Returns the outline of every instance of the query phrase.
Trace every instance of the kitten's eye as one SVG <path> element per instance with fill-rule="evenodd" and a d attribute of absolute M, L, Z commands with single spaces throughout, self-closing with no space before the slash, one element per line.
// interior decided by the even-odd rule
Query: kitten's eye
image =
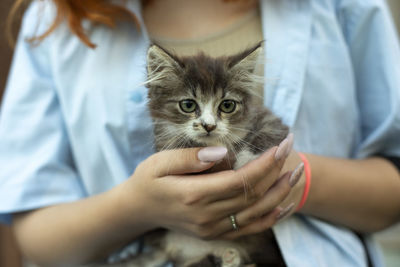
<path fill-rule="evenodd" d="M 233 100 L 225 100 L 223 101 L 222 101 L 219 107 L 220 110 L 225 113 L 232 113 L 236 108 L 236 102 Z"/>
<path fill-rule="evenodd" d="M 179 107 L 180 105 L 181 110 L 187 113 L 191 113 L 195 111 L 197 106 L 196 102 L 193 100 L 183 100 L 179 102 Z"/>

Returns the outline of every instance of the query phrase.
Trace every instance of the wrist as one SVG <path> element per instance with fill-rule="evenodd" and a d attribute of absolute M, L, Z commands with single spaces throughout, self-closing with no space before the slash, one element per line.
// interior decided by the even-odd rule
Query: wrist
<path fill-rule="evenodd" d="M 128 180 L 115 187 L 108 192 L 112 209 L 112 217 L 116 224 L 127 233 L 130 233 L 134 236 L 138 236 L 157 227 L 154 223 L 155 220 L 150 219 L 149 210 L 150 210 L 147 206 L 148 201 L 144 200 L 141 192 L 139 192 L 138 187 L 130 183 L 133 178 L 131 176 Z"/>
<path fill-rule="evenodd" d="M 319 184 L 322 180 L 320 178 L 325 176 L 322 162 L 320 162 L 322 156 L 318 156 L 311 154 L 303 154 L 306 158 L 308 162 L 310 170 L 312 170 L 312 180 L 309 185 L 309 190 L 307 198 L 300 212 L 305 214 L 314 215 L 316 211 L 320 210 L 324 197 L 323 192 L 319 188 Z"/>
<path fill-rule="evenodd" d="M 307 157 L 302 153 L 299 152 L 298 154 L 301 159 L 303 163 L 304 169 L 304 177 L 305 179 L 302 196 L 298 205 L 296 209 L 296 211 L 300 211 L 303 207 L 307 201 L 308 199 L 311 183 L 311 167 Z"/>

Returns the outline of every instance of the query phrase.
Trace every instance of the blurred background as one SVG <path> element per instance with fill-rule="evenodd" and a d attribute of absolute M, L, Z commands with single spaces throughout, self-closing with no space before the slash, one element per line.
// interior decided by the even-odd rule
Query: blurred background
<path fill-rule="evenodd" d="M 1 99 L 4 89 L 7 77 L 9 66 L 12 56 L 12 50 L 8 44 L 5 34 L 5 30 L 6 18 L 13 2 L 13 0 L 0 0 L 0 18 L 2 18 L 0 22 L 0 99 Z M 400 267 L 400 224 L 378 234 L 375 236 L 383 248 L 385 259 L 388 267 Z M 22 263 L 21 256 L 18 250 L 11 232 L 7 226 L 0 225 L 0 267 L 21 267 Z M 387 0 L 391 8 L 392 14 L 400 34 L 400 0 Z M 18 27 L 17 24 L 14 30 L 14 34 L 17 34 Z"/>

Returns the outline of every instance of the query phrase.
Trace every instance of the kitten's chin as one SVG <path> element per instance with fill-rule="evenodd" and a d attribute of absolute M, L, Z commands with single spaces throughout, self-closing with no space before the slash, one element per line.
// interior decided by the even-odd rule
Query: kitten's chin
<path fill-rule="evenodd" d="M 215 135 L 211 135 L 204 134 L 200 135 L 197 138 L 198 141 L 206 145 L 207 146 L 227 146 L 221 140 L 221 138 L 218 138 L 218 136 L 214 134 Z"/>

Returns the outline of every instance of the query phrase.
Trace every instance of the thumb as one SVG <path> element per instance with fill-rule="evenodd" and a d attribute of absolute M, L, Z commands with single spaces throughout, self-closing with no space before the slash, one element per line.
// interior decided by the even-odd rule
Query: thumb
<path fill-rule="evenodd" d="M 194 173 L 201 172 L 210 168 L 214 165 L 216 161 L 223 159 L 227 153 L 227 149 L 224 147 L 207 147 L 203 148 L 189 148 L 173 150 L 165 150 L 152 155 L 149 159 L 150 168 L 154 169 L 154 177 L 161 177 L 173 174 L 176 175 L 190 173 Z"/>

